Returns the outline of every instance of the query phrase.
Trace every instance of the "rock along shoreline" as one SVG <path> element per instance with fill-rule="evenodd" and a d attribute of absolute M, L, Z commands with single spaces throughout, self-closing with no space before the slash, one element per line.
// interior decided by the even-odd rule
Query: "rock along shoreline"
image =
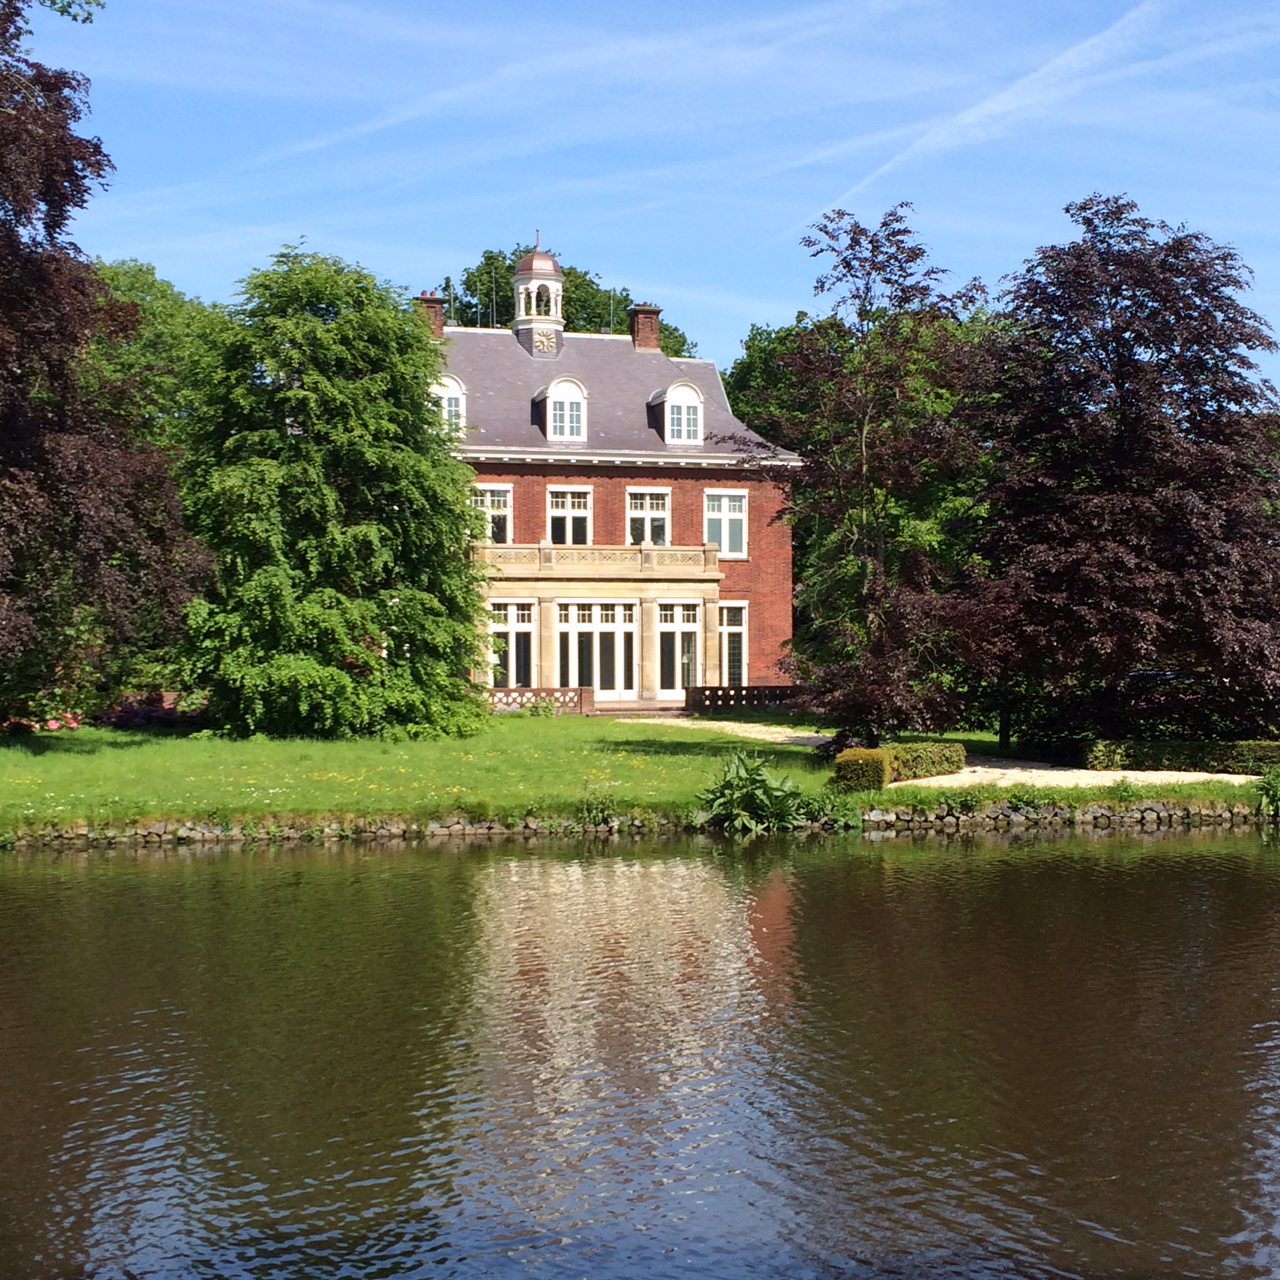
<path fill-rule="evenodd" d="M 620 816 L 593 824 L 571 818 L 527 818 L 516 824 L 455 814 L 436 821 L 398 815 L 318 817 L 314 820 L 268 816 L 236 822 L 173 819 L 97 825 L 86 822 L 38 825 L 0 834 L 0 849 L 289 843 L 322 843 L 352 839 L 379 841 L 473 839 L 532 839 L 589 837 L 642 838 L 713 830 L 703 812 L 687 817 L 653 814 Z M 989 832 L 1085 833 L 1112 830 L 1137 832 L 1214 827 L 1261 828 L 1277 822 L 1259 807 L 1221 801 L 1168 802 L 1143 800 L 1127 806 L 1103 803 L 1026 805 L 995 801 L 977 804 L 972 808 L 944 803 L 933 806 L 870 807 L 862 811 L 861 835 L 871 841 L 907 836 L 975 834 Z M 838 828 L 828 820 L 802 824 L 793 835 L 857 834 L 858 828 Z"/>

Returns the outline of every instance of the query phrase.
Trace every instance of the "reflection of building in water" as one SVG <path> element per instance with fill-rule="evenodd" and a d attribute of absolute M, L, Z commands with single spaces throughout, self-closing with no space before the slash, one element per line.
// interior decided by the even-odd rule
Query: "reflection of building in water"
<path fill-rule="evenodd" d="M 637 1213 L 634 1196 L 667 1203 L 685 1180 L 740 1172 L 753 1161 L 749 1136 L 765 1072 L 758 1031 L 770 1012 L 768 964 L 753 940 L 755 903 L 747 891 L 729 885 L 713 863 L 687 860 L 562 863 L 533 858 L 494 866 L 477 900 L 485 974 L 477 981 L 474 1040 L 489 1132 L 482 1144 L 468 1144 L 469 1192 L 480 1200 L 514 1199 L 519 1210 L 561 1225 L 584 1214 Z"/>

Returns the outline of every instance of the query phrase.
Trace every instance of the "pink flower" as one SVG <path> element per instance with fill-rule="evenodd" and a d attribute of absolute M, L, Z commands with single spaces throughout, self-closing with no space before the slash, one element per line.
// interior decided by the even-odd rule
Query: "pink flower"
<path fill-rule="evenodd" d="M 61 721 L 56 718 L 50 718 L 45 723 L 45 729 L 52 731 L 57 730 L 61 728 Z"/>

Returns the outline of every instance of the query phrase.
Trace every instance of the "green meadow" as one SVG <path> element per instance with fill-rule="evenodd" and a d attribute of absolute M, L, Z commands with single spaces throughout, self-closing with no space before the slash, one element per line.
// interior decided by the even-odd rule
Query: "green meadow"
<path fill-rule="evenodd" d="M 455 813 L 514 821 L 527 816 L 562 817 L 574 814 L 586 798 L 616 814 L 640 811 L 680 815 L 696 809 L 698 796 L 734 752 L 746 751 L 811 795 L 827 785 L 831 769 L 809 747 L 767 743 L 680 723 L 652 724 L 605 718 L 497 716 L 475 738 L 408 741 L 233 740 L 96 729 L 0 740 L 0 831 L 83 822 L 98 826 L 151 818 L 225 822 L 268 815 L 290 819 L 391 814 L 426 820 Z M 967 803 L 1008 798 L 1023 803 L 1130 802 L 1136 798 L 1258 802 L 1254 787 L 1212 782 L 1150 788 L 1064 787 L 969 788 Z M 959 791 L 907 786 L 857 797 L 867 808 L 956 803 Z"/>

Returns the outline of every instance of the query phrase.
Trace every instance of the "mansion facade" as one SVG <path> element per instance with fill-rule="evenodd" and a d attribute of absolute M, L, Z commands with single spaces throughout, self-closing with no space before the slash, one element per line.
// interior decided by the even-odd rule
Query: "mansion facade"
<path fill-rule="evenodd" d="M 659 347 L 659 307 L 631 307 L 629 336 L 564 332 L 561 268 L 552 256 L 537 249 L 522 260 L 515 273 L 516 318 L 509 330 L 447 326 L 443 298 L 420 298 L 444 344 L 445 373 L 436 391 L 446 418 L 459 431 L 458 453 L 477 473 L 474 503 L 486 513 L 487 537 L 474 551 L 485 568 L 492 663 L 483 680 L 499 689 L 592 689 L 596 705 L 683 706 L 685 688 L 710 685 L 779 685 L 789 681 L 778 665 L 791 632 L 791 548 L 789 527 L 776 519 L 783 503 L 778 471 L 798 464 L 793 455 L 777 455 L 733 417 L 713 362 L 666 356 Z"/>

